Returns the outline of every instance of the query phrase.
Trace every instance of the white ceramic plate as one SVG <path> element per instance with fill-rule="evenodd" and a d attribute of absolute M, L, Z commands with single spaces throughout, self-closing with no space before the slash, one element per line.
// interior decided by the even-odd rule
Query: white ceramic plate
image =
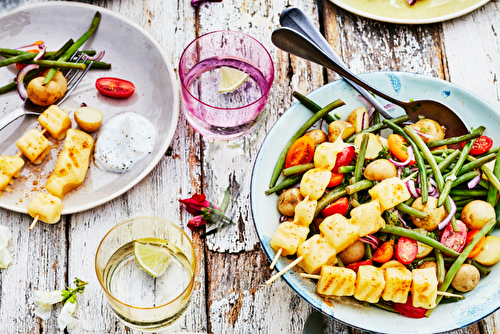
<path fill-rule="evenodd" d="M 294 290 L 314 307 L 329 316 L 348 325 L 376 332 L 391 333 L 432 333 L 448 331 L 469 325 L 492 313 L 500 307 L 500 285 L 498 279 L 500 275 L 500 264 L 493 266 L 490 275 L 480 280 L 479 285 L 471 292 L 466 294 L 466 299 L 457 303 L 440 305 L 435 309 L 430 318 L 412 319 L 372 307 L 363 307 L 352 298 L 333 299 L 325 300 L 315 294 L 315 281 L 301 278 L 298 274 L 300 269 L 292 270 L 282 276 Z M 456 111 L 470 127 L 486 126 L 485 134 L 493 138 L 495 147 L 500 144 L 500 132 L 498 128 L 500 113 L 483 100 L 463 89 L 446 81 L 420 75 L 398 72 L 375 72 L 362 75 L 366 81 L 401 99 L 420 98 L 428 98 L 442 101 Z M 254 222 L 263 248 L 270 259 L 274 258 L 275 252 L 270 245 L 271 238 L 277 228 L 280 215 L 277 209 L 278 195 L 265 196 L 264 192 L 268 187 L 274 166 L 281 151 L 289 139 L 313 113 L 297 102 L 283 114 L 268 134 L 261 147 L 254 166 L 251 184 L 251 205 Z M 342 80 L 325 85 L 307 96 L 322 107 L 338 98 L 342 99 L 347 105 L 334 110 L 342 115 L 343 120 L 354 109 L 364 105 L 358 98 L 358 93 Z M 290 261 L 282 256 L 276 266 L 277 270 L 283 269 Z M 401 109 L 393 111 L 396 116 L 404 114 Z"/>
<path fill-rule="evenodd" d="M 44 40 L 49 50 L 56 50 L 70 38 L 77 39 L 87 30 L 96 11 L 101 11 L 102 17 L 98 30 L 84 45 L 84 49 L 105 50 L 106 54 L 103 60 L 112 64 L 112 70 L 91 70 L 70 97 L 61 107 L 75 109 L 83 102 L 102 111 L 104 115 L 103 124 L 113 116 L 121 112 L 132 111 L 143 115 L 156 126 L 157 136 L 152 154 L 138 163 L 128 172 L 123 174 L 107 173 L 99 170 L 92 162 L 83 185 L 66 195 L 63 202 L 65 206 L 63 213 L 67 214 L 84 211 L 110 201 L 130 189 L 148 174 L 160 160 L 169 146 L 175 131 L 178 119 L 179 105 L 177 83 L 173 67 L 159 45 L 141 28 L 132 22 L 106 9 L 90 5 L 64 2 L 48 2 L 21 7 L 0 18 L 0 47 L 14 48 L 40 40 Z M 13 193 L 0 196 L 0 207 L 26 214 L 26 207 L 35 192 L 42 190 L 53 169 L 62 145 L 61 141 L 58 149 L 53 149 L 45 162 L 36 167 L 25 165 L 19 178 L 14 180 Z M 100 95 L 94 87 L 96 79 L 104 76 L 123 78 L 134 83 L 136 87 L 134 95 L 127 99 L 114 99 Z M 37 125 L 37 117 L 24 117 L 0 131 L 0 153 L 13 155 L 18 151 L 14 144 L 25 131 Z M 15 91 L 0 96 L 1 105 L 0 118 L 21 105 L 21 100 Z M 11 82 L 17 72 L 14 66 L 0 69 L 0 86 Z M 97 138 L 97 132 L 92 137 Z"/>
<path fill-rule="evenodd" d="M 462 16 L 488 3 L 491 0 L 418 0 L 415 5 L 409 6 L 406 0 L 330 0 L 335 4 L 348 11 L 364 17 L 380 21 L 403 24 L 421 24 L 434 23 L 448 20 Z"/>

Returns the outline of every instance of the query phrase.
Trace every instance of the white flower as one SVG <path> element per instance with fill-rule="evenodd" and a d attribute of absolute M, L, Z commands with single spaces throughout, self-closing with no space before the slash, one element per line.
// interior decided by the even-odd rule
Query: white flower
<path fill-rule="evenodd" d="M 76 319 L 72 317 L 72 315 L 75 311 L 77 306 L 76 301 L 74 303 L 68 300 L 64 305 L 58 318 L 57 321 L 58 326 L 60 330 L 64 330 L 66 327 L 70 329 L 76 326 L 77 322 L 77 320 Z"/>
<path fill-rule="evenodd" d="M 7 227 L 0 225 L 0 249 L 6 248 L 8 243 L 11 239 L 12 238 L 12 234 L 10 230 Z"/>
<path fill-rule="evenodd" d="M 11 256 L 6 248 L 1 248 L 0 251 L 0 268 L 3 269 L 7 268 L 12 261 L 12 260 Z"/>
<path fill-rule="evenodd" d="M 52 305 L 63 300 L 62 291 L 60 290 L 56 290 L 51 292 L 49 291 L 37 291 L 35 295 L 35 302 L 36 306 L 34 314 L 46 321 L 50 316 L 52 308 Z"/>

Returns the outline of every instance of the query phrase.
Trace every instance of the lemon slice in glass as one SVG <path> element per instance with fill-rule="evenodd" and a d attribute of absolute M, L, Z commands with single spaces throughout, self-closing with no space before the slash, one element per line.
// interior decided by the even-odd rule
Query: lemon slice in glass
<path fill-rule="evenodd" d="M 140 267 L 153 277 L 159 277 L 164 274 L 170 262 L 171 255 L 168 249 L 157 243 L 152 244 L 148 243 L 142 243 L 135 241 L 134 244 L 134 255 L 136 260 Z"/>
<path fill-rule="evenodd" d="M 229 92 L 234 90 L 240 86 L 248 78 L 249 74 L 230 67 L 221 67 L 221 78 L 219 82 L 219 93 Z"/>

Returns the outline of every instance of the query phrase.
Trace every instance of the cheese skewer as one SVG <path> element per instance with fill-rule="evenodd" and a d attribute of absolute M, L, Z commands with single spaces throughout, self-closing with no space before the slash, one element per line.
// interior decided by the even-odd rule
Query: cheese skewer
<path fill-rule="evenodd" d="M 281 248 L 280 247 L 276 254 L 270 266 L 271 271 L 273 268 L 274 270 L 274 267 L 278 260 L 281 254 L 283 249 Z"/>
<path fill-rule="evenodd" d="M 303 256 L 300 256 L 286 267 L 272 277 L 267 281 L 264 283 L 267 285 L 271 284 L 273 281 L 280 277 L 289 270 L 299 263 L 303 258 Z"/>
<path fill-rule="evenodd" d="M 38 221 L 38 220 L 40 216 L 41 215 L 37 214 L 29 228 L 29 231 L 32 231 Z"/>

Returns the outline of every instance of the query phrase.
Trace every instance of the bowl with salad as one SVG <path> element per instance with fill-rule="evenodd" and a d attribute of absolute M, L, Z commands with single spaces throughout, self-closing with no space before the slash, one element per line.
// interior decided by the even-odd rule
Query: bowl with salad
<path fill-rule="evenodd" d="M 439 117 L 411 122 L 401 109 L 386 102 L 393 119 L 384 119 L 343 80 L 332 82 L 305 96 L 295 92 L 298 102 L 291 106 L 275 124 L 262 144 L 252 173 L 251 202 L 253 218 L 263 249 L 281 276 L 271 277 L 267 284 L 282 278 L 302 297 L 317 310 L 345 324 L 366 330 L 389 333 L 437 333 L 468 326 L 500 308 L 500 287 L 496 279 L 500 272 L 500 234 L 497 229 L 500 163 L 497 158 L 500 135 L 496 128 L 499 112 L 479 97 L 451 83 L 421 75 L 401 72 L 375 72 L 364 74 L 364 79 L 402 99 L 422 98 L 440 100 L 462 117 L 470 129 L 470 133 L 450 138 L 439 122 Z"/>

